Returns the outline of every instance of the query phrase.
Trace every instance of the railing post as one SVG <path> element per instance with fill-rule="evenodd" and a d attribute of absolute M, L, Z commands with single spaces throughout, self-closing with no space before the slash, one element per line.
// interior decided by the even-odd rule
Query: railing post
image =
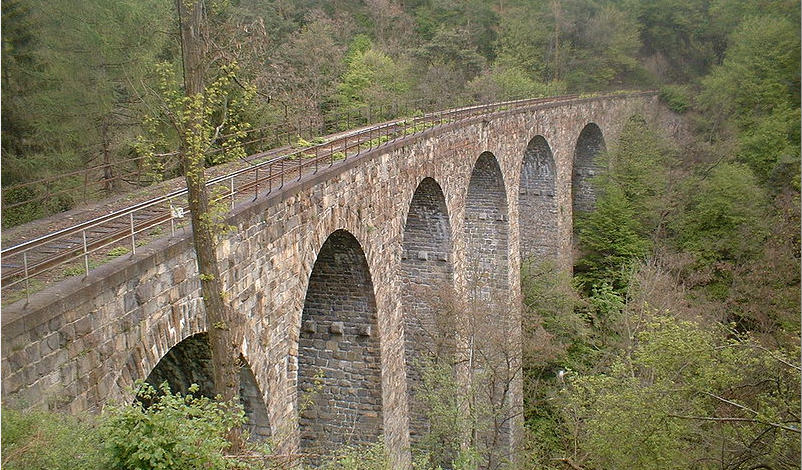
<path fill-rule="evenodd" d="M 30 293 L 29 282 L 28 262 L 27 257 L 27 250 L 23 252 L 23 263 L 24 271 L 25 285 L 26 305 L 29 300 Z"/>
<path fill-rule="evenodd" d="M 135 254 L 136 250 L 135 237 L 135 235 L 134 216 L 132 211 L 131 213 L 129 213 L 130 226 L 131 234 L 131 240 L 132 254 Z"/>
<path fill-rule="evenodd" d="M 171 232 L 171 236 L 175 236 L 175 210 L 171 199 L 169 203 L 170 216 Z"/>
<path fill-rule="evenodd" d="M 235 197 L 234 188 L 234 178 L 235 177 L 231 176 L 230 181 L 230 197 L 231 201 L 230 202 L 230 207 L 232 211 L 234 208 Z"/>
<path fill-rule="evenodd" d="M 83 247 L 84 259 L 85 275 L 88 276 L 89 268 L 88 252 L 87 245 L 86 230 L 82 230 Z"/>
<path fill-rule="evenodd" d="M 255 169 L 255 182 L 254 195 L 254 199 L 252 200 L 256 201 L 258 196 L 259 182 L 259 169 L 258 165 Z"/>
<path fill-rule="evenodd" d="M 268 194 L 272 193 L 272 189 L 273 169 L 273 164 L 272 162 L 269 166 L 268 184 L 269 186 L 268 190 Z"/>

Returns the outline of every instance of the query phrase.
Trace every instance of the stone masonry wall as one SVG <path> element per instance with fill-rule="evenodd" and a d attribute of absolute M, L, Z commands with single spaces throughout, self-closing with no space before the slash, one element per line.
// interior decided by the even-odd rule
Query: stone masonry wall
<path fill-rule="evenodd" d="M 300 417 L 301 451 L 319 454 L 346 445 L 373 443 L 381 435 L 382 425 L 381 368 L 375 301 L 372 284 L 363 252 L 355 238 L 343 230 L 333 233 L 321 249 L 311 275 L 304 305 L 299 350 L 298 383 L 301 404 Z"/>
<path fill-rule="evenodd" d="M 558 210 L 556 196 L 556 173 L 553 155 L 545 139 L 541 136 L 537 136 L 530 141 L 525 150 L 519 190 L 518 202 L 521 252 L 522 259 L 532 258 L 536 259 L 553 258 L 559 254 L 559 240 L 557 234 L 557 226 Z"/>
<path fill-rule="evenodd" d="M 432 178 L 426 178 L 420 184 L 414 194 L 404 228 L 403 245 L 399 275 L 401 285 L 404 314 L 405 357 L 409 403 L 410 437 L 413 442 L 420 439 L 428 427 L 428 423 L 423 412 L 424 405 L 416 398 L 416 388 L 422 386 L 420 368 L 424 360 L 447 355 L 453 347 L 454 325 L 448 322 L 439 296 L 453 288 L 453 268 L 450 260 L 451 248 L 451 230 L 444 196 L 440 187 Z"/>
<path fill-rule="evenodd" d="M 558 247 L 561 259 L 570 259 L 572 224 L 571 178 L 574 151 L 580 131 L 589 123 L 597 124 L 607 142 L 614 144 L 621 126 L 633 114 L 641 114 L 654 121 L 666 122 L 653 94 L 591 98 L 510 111 L 431 129 L 337 163 L 331 168 L 261 194 L 256 202 L 244 202 L 236 206 L 228 222 L 236 228 L 217 250 L 232 307 L 241 314 L 244 339 L 241 352 L 251 367 L 259 395 L 266 406 L 270 429 L 282 453 L 299 449 L 299 361 L 302 318 L 313 268 L 327 238 L 340 229 L 350 233 L 362 249 L 375 300 L 372 338 L 378 341 L 379 387 L 374 374 L 368 393 L 381 394 L 381 428 L 394 468 L 409 467 L 409 427 L 401 273 L 404 232 L 412 198 L 422 179 L 430 177 L 441 187 L 450 224 L 454 287 L 462 297 L 468 290 L 469 269 L 477 252 L 469 249 L 472 211 L 466 209 L 469 184 L 478 157 L 485 151 L 494 155 L 502 178 L 508 221 L 506 250 L 493 259 L 506 274 L 494 288 L 513 300 L 520 292 L 520 242 L 525 226 L 519 224 L 518 196 L 523 154 L 532 138 L 541 134 L 552 150 L 555 163 Z M 70 411 L 97 410 L 110 401 L 128 401 L 133 380 L 144 379 L 175 344 L 207 329 L 189 231 L 164 238 L 90 272 L 88 276 L 69 279 L 2 310 L 2 397 L 7 405 Z M 512 325 L 507 336 L 513 344 L 520 344 L 520 311 L 514 306 L 508 314 Z M 512 384 L 510 403 L 515 407 L 521 403 L 520 380 Z M 520 441 L 520 419 L 511 420 L 511 443 Z"/>
<path fill-rule="evenodd" d="M 465 229 L 468 252 L 468 289 L 472 291 L 472 297 L 486 302 L 505 297 L 508 277 L 508 209 L 503 177 L 497 161 L 491 153 L 483 152 L 477 161 L 470 179 L 465 207 Z"/>
<path fill-rule="evenodd" d="M 595 202 L 595 193 L 591 179 L 597 174 L 599 168 L 595 158 L 599 153 L 607 150 L 602 132 L 596 124 L 591 123 L 583 128 L 577 141 L 574 157 L 574 168 L 572 182 L 572 195 L 574 212 L 587 212 L 593 209 Z"/>

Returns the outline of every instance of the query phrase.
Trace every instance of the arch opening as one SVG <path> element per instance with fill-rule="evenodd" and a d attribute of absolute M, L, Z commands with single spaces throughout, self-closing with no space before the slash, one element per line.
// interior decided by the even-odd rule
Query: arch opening
<path fill-rule="evenodd" d="M 553 258 L 558 254 L 559 242 L 557 227 L 558 219 L 558 209 L 556 195 L 556 169 L 551 149 L 543 136 L 537 136 L 530 140 L 525 150 L 520 179 L 518 205 L 519 203 L 519 221 L 521 256 L 522 260 L 534 258 Z"/>
<path fill-rule="evenodd" d="M 306 453 L 324 452 L 348 444 L 366 444 L 374 442 L 382 433 L 382 403 L 381 366 L 376 306 L 373 287 L 365 255 L 358 241 L 349 232 L 338 230 L 330 235 L 319 252 L 311 273 L 304 304 L 298 348 L 298 401 L 301 450 Z"/>
<path fill-rule="evenodd" d="M 208 333 L 199 333 L 185 339 L 169 350 L 147 377 L 146 382 L 157 388 L 166 381 L 173 393 L 188 394 L 191 384 L 196 384 L 200 387 L 196 395 L 215 398 L 211 356 Z M 248 421 L 244 426 L 252 441 L 264 440 L 271 436 L 268 413 L 254 374 L 245 358 L 240 355 L 240 398 Z"/>
<path fill-rule="evenodd" d="M 581 131 L 576 144 L 573 161 L 572 186 L 572 205 L 574 217 L 579 213 L 593 210 L 595 203 L 595 192 L 591 181 L 599 169 L 595 160 L 598 154 L 606 150 L 606 146 L 603 135 L 599 127 L 594 123 L 589 123 Z"/>
<path fill-rule="evenodd" d="M 425 404 L 419 400 L 416 393 L 422 384 L 422 368 L 425 361 L 452 360 L 456 327 L 447 304 L 453 288 L 453 267 L 451 259 L 451 228 L 445 198 L 441 188 L 433 178 L 426 178 L 421 181 L 412 198 L 404 229 L 400 273 L 404 319 L 405 351 L 409 405 L 410 438 L 414 444 L 419 442 L 428 430 L 429 425 L 425 410 Z"/>
<path fill-rule="evenodd" d="M 507 296 L 506 289 L 509 275 L 508 270 L 508 219 L 506 194 L 501 170 L 494 156 L 488 152 L 484 152 L 479 157 L 474 167 L 469 184 L 466 201 L 464 227 L 467 252 L 468 272 L 468 288 L 474 299 L 490 302 Z"/>
<path fill-rule="evenodd" d="M 516 354 L 509 340 L 511 330 L 509 276 L 509 224 L 507 198 L 501 169 L 495 157 L 488 151 L 479 156 L 472 172 L 465 205 L 464 234 L 466 245 L 467 318 L 462 321 L 467 335 L 464 342 L 469 345 L 467 355 L 474 394 L 473 398 L 487 409 L 489 426 L 477 432 L 473 443 L 480 452 L 485 468 L 494 468 L 511 455 L 511 390 L 510 386 L 516 372 L 505 367 L 512 363 L 507 360 Z"/>

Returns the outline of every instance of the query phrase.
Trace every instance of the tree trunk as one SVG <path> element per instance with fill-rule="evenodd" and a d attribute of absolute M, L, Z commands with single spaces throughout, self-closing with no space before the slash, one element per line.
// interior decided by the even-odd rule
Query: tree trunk
<path fill-rule="evenodd" d="M 103 161 L 104 166 L 103 168 L 104 190 L 109 197 L 115 188 L 113 177 L 113 171 L 111 165 L 110 142 L 108 131 L 109 123 L 104 119 L 101 124 L 101 135 L 102 143 Z"/>
<path fill-rule="evenodd" d="M 182 157 L 188 191 L 188 200 L 193 230 L 193 236 L 209 333 L 215 393 L 221 396 L 223 401 L 230 402 L 238 398 L 240 384 L 239 365 L 240 331 L 232 310 L 226 301 L 216 255 L 216 243 L 213 223 L 210 219 L 209 195 L 205 183 L 203 145 L 196 144 L 205 137 L 201 135 L 207 124 L 203 122 L 202 105 L 195 109 L 189 103 L 187 109 L 196 114 L 183 131 L 182 139 Z M 203 72 L 203 43 L 201 35 L 204 11 L 203 0 L 177 0 L 179 15 L 184 63 L 185 92 L 187 97 L 201 100 L 204 91 Z M 240 445 L 240 430 L 236 429 L 229 437 L 235 451 Z"/>

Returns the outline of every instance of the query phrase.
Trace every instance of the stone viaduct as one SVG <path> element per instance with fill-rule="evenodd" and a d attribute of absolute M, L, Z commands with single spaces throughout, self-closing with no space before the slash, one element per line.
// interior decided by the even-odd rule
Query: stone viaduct
<path fill-rule="evenodd" d="M 424 300 L 423 288 L 452 288 L 458 297 L 490 305 L 482 330 L 504 329 L 504 335 L 520 345 L 520 308 L 512 301 L 520 294 L 520 265 L 523 257 L 555 257 L 570 267 L 573 211 L 590 208 L 594 198 L 586 178 L 594 172 L 593 156 L 606 146 L 613 146 L 624 124 L 635 114 L 664 127 L 671 118 L 651 92 L 585 98 L 506 111 L 432 128 L 363 153 L 253 202 L 239 204 L 230 215 L 229 223 L 237 227 L 218 248 L 228 294 L 244 326 L 242 395 L 254 434 L 278 438 L 289 451 L 372 441 L 382 435 L 397 469 L 408 465 L 410 441 L 426 426 L 409 391 L 418 379 L 414 360 L 434 344 L 428 338 L 437 327 L 435 308 Z M 205 322 L 190 233 L 164 238 L 90 272 L 88 277 L 68 279 L 2 311 L 2 391 L 4 403 L 75 412 L 100 409 L 105 403 L 130 401 L 134 380 L 149 378 L 154 384 L 169 378 L 178 386 L 207 380 L 208 347 L 204 340 Z M 507 398 L 512 411 L 521 404 L 521 387 L 518 375 Z M 506 434 L 513 449 L 517 440 L 520 418 L 513 418 Z"/>

